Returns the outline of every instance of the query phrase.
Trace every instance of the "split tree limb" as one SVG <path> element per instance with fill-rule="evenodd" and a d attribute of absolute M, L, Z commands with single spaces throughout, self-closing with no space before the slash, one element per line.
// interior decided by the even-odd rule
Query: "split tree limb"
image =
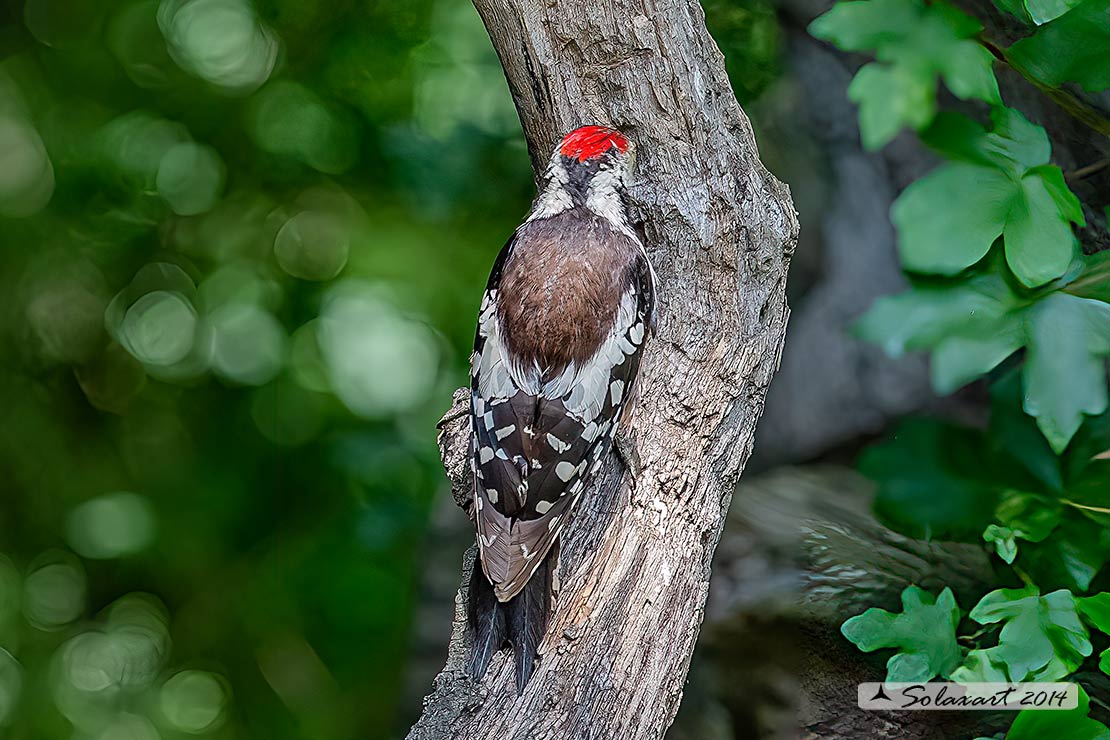
<path fill-rule="evenodd" d="M 712 558 L 736 482 L 751 450 L 755 426 L 781 351 L 788 313 L 784 292 L 788 263 L 797 239 L 797 221 L 788 190 L 760 165 L 751 126 L 731 91 L 721 55 L 706 30 L 697 0 L 614 0 L 602 4 L 537 0 L 474 0 L 504 67 L 537 171 L 562 134 L 580 124 L 597 122 L 617 126 L 637 145 L 638 173 L 630 198 L 660 280 L 657 336 L 648 343 L 632 425 L 644 470 L 633 488 L 614 459 L 583 499 L 561 545 L 560 588 L 537 670 L 522 697 L 516 697 L 512 668 L 504 653 L 495 660 L 481 685 L 473 685 L 462 671 L 470 640 L 460 591 L 447 664 L 409 737 L 414 740 L 523 738 L 659 740 L 674 718 L 703 614 Z M 444 460 L 460 503 L 467 507 L 465 391 L 441 425 Z"/>

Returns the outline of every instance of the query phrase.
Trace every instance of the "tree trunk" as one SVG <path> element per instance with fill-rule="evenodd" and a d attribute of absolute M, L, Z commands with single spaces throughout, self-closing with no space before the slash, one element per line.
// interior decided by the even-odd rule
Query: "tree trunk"
<path fill-rule="evenodd" d="M 537 669 L 523 696 L 517 697 L 505 652 L 496 659 L 481 685 L 471 684 L 462 671 L 471 636 L 465 618 L 465 586 L 458 596 L 448 659 L 410 739 L 604 738 L 662 738 L 675 715 L 703 615 L 712 557 L 738 477 L 751 451 L 755 426 L 781 351 L 788 313 L 784 291 L 788 263 L 797 239 L 797 221 L 788 190 L 760 165 L 751 127 L 732 93 L 720 53 L 705 29 L 701 7 L 695 0 L 615 1 L 600 4 L 525 0 L 474 0 L 502 61 L 537 170 L 560 135 L 580 124 L 596 122 L 618 126 L 637 146 L 638 170 L 630 201 L 661 283 L 656 335 L 648 344 L 631 424 L 642 468 L 634 482 L 613 459 L 582 502 L 561 544 L 560 587 Z M 442 424 L 441 447 L 457 499 L 466 509 L 470 495 L 465 466 L 467 423 L 464 390 Z"/>

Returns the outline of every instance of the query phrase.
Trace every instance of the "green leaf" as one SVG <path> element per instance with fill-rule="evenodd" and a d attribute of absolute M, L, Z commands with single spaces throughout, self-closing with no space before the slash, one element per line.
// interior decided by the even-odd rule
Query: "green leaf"
<path fill-rule="evenodd" d="M 996 104 L 1002 103 L 997 83 L 992 67 L 994 57 L 988 50 L 975 41 L 963 40 L 951 44 L 946 50 L 940 64 L 940 73 L 946 85 L 953 94 L 964 100 L 976 99 Z"/>
<path fill-rule="evenodd" d="M 891 528 L 909 536 L 926 539 L 937 538 L 978 541 L 983 531 L 993 520 L 998 494 L 989 478 L 994 476 L 984 459 L 987 455 L 981 435 L 973 431 L 929 420 L 911 420 L 899 426 L 892 439 L 869 448 L 861 457 L 860 470 L 879 484 L 874 506 L 876 515 Z"/>
<path fill-rule="evenodd" d="M 1110 635 L 1110 593 L 1102 592 L 1092 596 L 1078 599 L 1077 602 L 1080 613 L 1096 628 L 1105 634 Z M 1110 648 L 1100 653 L 1099 668 L 1105 673 L 1110 674 Z"/>
<path fill-rule="evenodd" d="M 976 164 L 998 167 L 1020 177 L 1030 168 L 1048 164 L 1051 153 L 1051 147 L 1047 134 L 1043 128 L 1028 121 L 1020 111 L 1003 106 L 994 106 L 991 110 L 992 130 L 988 132 L 976 122 L 961 114 L 950 112 L 939 113 L 934 122 L 922 135 L 923 141 L 929 146 L 949 158 Z"/>
<path fill-rule="evenodd" d="M 1082 256 L 1079 260 L 1079 270 L 1072 280 L 1065 286 L 1064 291 L 1077 296 L 1096 299 L 1110 303 L 1110 251 L 1104 251 L 1095 254 Z"/>
<path fill-rule="evenodd" d="M 1018 538 L 1031 543 L 1041 543 L 1060 525 L 1063 511 L 1059 500 L 1038 494 L 1030 494 L 1015 490 L 1009 490 L 1001 495 L 995 514 L 999 524 L 988 526 L 981 537 L 994 545 L 999 557 L 1011 564 L 1018 556 Z M 1086 581 L 1080 586 L 1074 573 L 1067 570 L 1071 561 L 1066 562 L 1058 546 L 1068 538 L 1061 535 L 1061 543 L 1053 543 L 1048 547 L 1033 550 L 1032 558 L 1038 558 L 1036 569 L 1041 572 L 1056 566 L 1057 575 L 1061 571 L 1068 572 L 1069 579 L 1064 580 L 1062 585 L 1084 591 L 1101 564 L 1088 572 Z M 1049 577 L 1048 582 L 1054 585 L 1059 583 L 1058 577 Z M 1022 548 L 1022 553 L 1026 553 L 1026 548 Z"/>
<path fill-rule="evenodd" d="M 1038 425 L 1056 453 L 1062 452 L 1081 425 L 1084 413 L 1096 416 L 1107 409 L 1106 378 L 1102 360 L 1097 356 L 1107 352 L 1107 343 L 1101 333 L 1102 327 L 1110 326 L 1110 305 L 1057 292 L 1041 299 L 1026 317 L 1026 337 L 1029 348 L 1024 369 L 1025 411 L 1037 419 Z"/>
<path fill-rule="evenodd" d="M 816 38 L 827 41 L 845 51 L 863 51 L 877 49 L 891 43 L 897 43 L 912 31 L 921 16 L 921 3 L 902 0 L 860 0 L 851 2 L 838 2 L 828 11 L 814 20 L 808 28 L 809 33 Z"/>
<path fill-rule="evenodd" d="M 1095 577 L 1110 558 L 1110 548 L 1103 538 L 1103 527 L 1078 514 L 1071 513 L 1063 518 L 1059 528 L 1053 535 L 1041 542 L 1022 546 L 1019 564 L 1029 572 L 1036 582 L 1051 587 L 1062 587 L 1077 592 L 1085 592 Z"/>
<path fill-rule="evenodd" d="M 991 108 L 992 132 L 987 137 L 988 145 L 996 150 L 1002 156 L 1027 167 L 1032 167 L 1048 163 L 1051 152 L 1051 145 L 1044 128 L 1031 122 L 1018 110 L 1002 106 Z"/>
<path fill-rule="evenodd" d="M 1059 17 L 1085 0 L 1025 0 L 1025 6 L 1032 21 L 1038 25 L 1042 25 Z"/>
<path fill-rule="evenodd" d="M 1006 740 L 1042 740 L 1059 738 L 1069 740 L 1110 740 L 1110 729 L 1096 720 L 1089 718 L 1089 698 L 1082 686 L 1079 686 L 1079 706 L 1074 710 L 1057 710 L 1053 711 L 1025 710 L 1019 712 L 1006 736 Z"/>
<path fill-rule="evenodd" d="M 915 586 L 909 586 L 902 593 L 903 613 L 897 614 L 873 607 L 860 615 L 847 620 L 841 627 L 842 634 L 865 653 L 884 648 L 896 648 L 900 650 L 888 662 L 887 682 L 910 682 L 927 681 L 938 675 L 946 676 L 960 663 L 960 650 L 956 640 L 956 627 L 961 616 L 951 589 L 946 588 L 935 598 L 927 592 Z"/>
<path fill-rule="evenodd" d="M 1084 517 L 1100 526 L 1100 541 L 1104 546 L 1103 551 L 1110 550 L 1106 545 L 1110 545 L 1110 448 L 1104 440 L 1095 456 L 1088 459 L 1086 465 L 1079 467 L 1068 483 L 1065 495 L 1076 511 Z M 1077 445 L 1073 444 L 1069 452 Z"/>
<path fill-rule="evenodd" d="M 1013 272 L 1025 286 L 1037 287 L 1066 273 L 1076 257 L 1077 245 L 1070 223 L 1085 224 L 1080 202 L 1068 188 L 1059 167 L 1047 164 L 1052 150 L 1045 131 L 1014 110 L 998 106 L 992 110 L 993 130 L 989 133 L 968 118 L 954 113 L 942 113 L 922 135 L 928 145 L 956 161 L 933 172 L 909 186 L 891 209 L 904 265 L 910 270 L 951 275 L 980 260 L 1000 234 L 1005 236 L 1005 256 Z"/>
<path fill-rule="evenodd" d="M 848 89 L 848 97 L 860 107 L 859 113 L 861 137 L 865 148 L 872 150 L 880 148 L 889 141 L 906 125 L 916 129 L 928 124 L 935 112 L 935 80 L 906 67 L 872 63 L 863 67 L 852 81 Z"/>
<path fill-rule="evenodd" d="M 907 350 L 933 348 L 931 375 L 934 388 L 941 394 L 950 393 L 989 371 L 1026 343 L 1021 312 L 1028 303 L 1017 296 L 997 273 L 988 272 L 944 287 L 930 286 L 916 287 L 902 294 L 879 299 L 855 326 L 856 334 L 867 340 L 881 345 L 888 354 L 897 357 Z"/>
<path fill-rule="evenodd" d="M 995 6 L 1000 9 L 1011 14 L 1023 22 L 1031 24 L 1032 20 L 1022 0 L 994 0 Z"/>
<path fill-rule="evenodd" d="M 995 513 L 997 520 L 1013 532 L 1015 536 L 1030 542 L 1041 542 L 1061 523 L 1062 508 L 1059 502 L 1046 496 L 1027 492 L 1007 491 L 1002 496 Z"/>
<path fill-rule="evenodd" d="M 1016 464 L 999 481 L 1013 488 L 1025 488 L 1032 490 L 1039 488 L 1038 484 L 1051 491 L 1058 492 L 1063 489 L 1064 483 L 1060 460 L 1038 428 L 1034 419 L 1025 413 L 1022 408 L 1023 396 L 1020 373 L 1016 371 L 1007 373 L 992 384 L 990 391 L 991 396 L 990 439 L 1000 451 Z M 1021 475 L 1022 471 L 1027 471 L 1033 479 Z"/>
<path fill-rule="evenodd" d="M 994 515 L 999 524 L 989 525 L 983 533 L 984 541 L 994 544 L 997 555 L 1008 564 L 1012 564 L 1018 555 L 1018 538 L 1032 543 L 1044 541 L 1061 522 L 1061 504 L 1056 500 L 1037 494 L 1014 491 L 1006 491 L 1001 497 Z"/>
<path fill-rule="evenodd" d="M 1054 681 L 1074 671 L 1093 650 L 1087 632 L 1079 618 L 1074 597 L 1067 590 L 1059 590 L 1042 597 L 1036 589 L 1028 587 L 1023 589 L 999 589 L 988 594 L 971 610 L 970 617 L 980 624 L 1005 623 L 999 636 L 999 644 L 992 658 L 1004 664 L 1011 679 L 1015 681 L 1033 680 Z"/>
<path fill-rule="evenodd" d="M 987 527 L 983 534 L 984 541 L 994 544 L 996 552 L 1001 559 L 1008 564 L 1012 564 L 1017 556 L 1018 550 L 1015 533 L 1011 529 L 992 524 Z"/>
<path fill-rule="evenodd" d="M 998 648 L 971 650 L 966 657 L 963 664 L 950 675 L 951 680 L 960 683 L 1010 683 L 1011 679 L 1006 671 L 1005 663 L 997 657 Z"/>
<path fill-rule="evenodd" d="M 956 162 L 942 166 L 909 185 L 892 206 L 892 219 L 898 231 L 901 258 L 906 269 L 917 272 L 953 275 L 967 268 L 984 257 L 995 240 L 1002 234 L 1017 191 L 1014 180 L 999 169 Z"/>
<path fill-rule="evenodd" d="M 1004 229 L 1005 253 L 1010 268 L 1022 283 L 1030 287 L 1041 285 L 1065 273 L 1077 252 L 1077 242 L 1072 232 L 1069 220 L 1062 212 L 1057 198 L 1050 191 L 1039 171 L 1033 170 L 1020 180 L 1020 195 L 1014 201 Z"/>
<path fill-rule="evenodd" d="M 972 38 L 983 29 L 978 22 L 950 6 L 940 2 L 924 4 L 915 0 L 871 0 L 867 2 L 841 2 L 811 23 L 809 30 L 815 37 L 829 41 L 848 51 L 873 50 L 880 63 L 865 65 L 849 87 L 849 97 L 860 106 L 860 127 L 864 145 L 871 150 L 881 147 L 906 126 L 919 129 L 929 124 L 935 114 L 937 81 L 941 77 L 954 95 L 963 99 L 979 99 L 994 104 L 1001 103 L 993 68 L 994 57 Z"/>
<path fill-rule="evenodd" d="M 1110 56 L 1105 52 L 1110 46 L 1110 24 L 1106 21 L 1110 13 L 1110 0 L 1085 0 L 1054 20 L 1040 27 L 1034 35 L 1013 44 L 1006 52 L 1007 61 L 1043 85 L 1050 87 L 1059 87 L 1067 82 L 1077 83 L 1089 92 L 1098 92 L 1110 88 Z"/>
<path fill-rule="evenodd" d="M 1022 326 L 1021 318 L 1014 313 L 1025 305 L 996 273 L 988 273 L 942 286 L 920 286 L 898 295 L 879 298 L 854 328 L 859 337 L 880 345 L 890 356 L 898 356 L 909 350 L 930 348 L 954 337 L 992 341 L 998 333 L 1007 333 Z"/>
<path fill-rule="evenodd" d="M 1030 169 L 1029 174 L 1036 174 L 1041 177 L 1047 190 L 1059 209 L 1063 218 L 1082 226 L 1086 224 L 1080 200 L 1068 189 L 1062 170 L 1054 165 L 1042 165 Z"/>
<path fill-rule="evenodd" d="M 952 336 L 939 342 L 933 352 L 930 369 L 930 375 L 933 388 L 940 394 L 949 394 L 990 371 L 1024 345 L 1024 336 L 1015 317 L 1011 322 L 999 323 L 996 334 L 976 337 Z"/>

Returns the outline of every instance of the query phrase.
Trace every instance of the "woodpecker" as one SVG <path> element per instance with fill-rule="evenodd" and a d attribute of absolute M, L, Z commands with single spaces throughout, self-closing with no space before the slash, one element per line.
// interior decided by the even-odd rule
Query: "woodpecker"
<path fill-rule="evenodd" d="M 508 644 L 513 650 L 518 694 L 522 693 L 533 671 L 550 610 L 558 539 L 576 504 L 600 468 L 631 396 L 645 342 L 652 330 L 656 277 L 641 241 L 631 225 L 625 196 L 634 154 L 628 139 L 615 129 L 589 124 L 567 134 L 552 154 L 531 211 L 497 256 L 482 300 L 471 363 L 471 459 L 478 552 L 470 588 L 469 615 L 475 639 L 468 669 L 474 681 L 481 681 L 493 655 Z"/>

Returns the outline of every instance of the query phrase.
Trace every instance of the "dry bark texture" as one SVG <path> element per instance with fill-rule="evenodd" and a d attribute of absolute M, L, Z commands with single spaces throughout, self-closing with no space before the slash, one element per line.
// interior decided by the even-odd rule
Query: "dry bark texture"
<path fill-rule="evenodd" d="M 797 239 L 797 220 L 788 190 L 760 165 L 752 131 L 729 86 L 720 52 L 706 31 L 697 0 L 614 0 L 604 4 L 536 0 L 474 0 L 505 69 L 535 164 L 540 167 L 559 136 L 578 125 L 596 122 L 619 127 L 637 146 L 638 176 L 629 195 L 661 284 L 656 336 L 648 344 L 631 424 L 642 468 L 635 484 L 614 459 L 582 502 L 561 546 L 560 589 L 537 671 L 522 697 L 516 697 L 511 666 L 502 653 L 478 687 L 462 673 L 470 638 L 460 591 L 447 663 L 409 737 L 417 740 L 661 738 L 675 715 L 703 614 L 712 558 L 737 479 L 751 451 L 755 426 L 781 351 L 788 313 L 784 292 L 788 263 Z M 460 391 L 442 426 L 441 448 L 457 499 L 467 507 L 465 392 Z"/>

